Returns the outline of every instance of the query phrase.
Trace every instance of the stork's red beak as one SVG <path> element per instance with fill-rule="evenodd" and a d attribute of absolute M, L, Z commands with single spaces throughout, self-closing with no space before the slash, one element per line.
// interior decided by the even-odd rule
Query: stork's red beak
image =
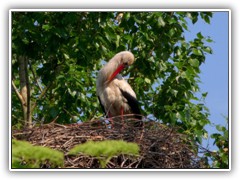
<path fill-rule="evenodd" d="M 125 66 L 122 64 L 118 66 L 118 67 L 108 79 L 109 82 L 113 80 L 116 76 L 117 74 L 123 70 Z"/>

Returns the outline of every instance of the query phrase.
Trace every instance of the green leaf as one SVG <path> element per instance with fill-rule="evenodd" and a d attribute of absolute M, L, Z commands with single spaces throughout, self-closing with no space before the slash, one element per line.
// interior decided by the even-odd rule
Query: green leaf
<path fill-rule="evenodd" d="M 206 93 L 202 93 L 202 97 L 205 98 L 207 97 L 208 93 L 209 92 L 204 92 Z"/>
<path fill-rule="evenodd" d="M 178 91 L 173 89 L 171 89 L 171 93 L 176 97 L 178 93 Z"/>
<path fill-rule="evenodd" d="M 151 80 L 150 79 L 145 77 L 144 80 L 147 84 L 151 84 Z"/>
<path fill-rule="evenodd" d="M 63 54 L 65 59 L 69 59 L 69 55 L 65 53 Z"/>
<path fill-rule="evenodd" d="M 196 59 L 190 59 L 189 62 L 191 66 L 195 67 L 199 67 L 199 61 Z"/>
<path fill-rule="evenodd" d="M 216 125 L 216 129 L 221 132 L 222 131 L 226 131 L 226 128 L 220 125 Z"/>
<path fill-rule="evenodd" d="M 124 17 L 127 19 L 131 18 L 130 17 L 130 13 L 128 12 L 126 13 L 124 13 Z"/>
<path fill-rule="evenodd" d="M 163 26 L 164 27 L 166 23 L 164 21 L 162 17 L 160 16 L 158 19 L 158 24 L 159 26 Z"/>
<path fill-rule="evenodd" d="M 206 41 L 210 43 L 214 41 L 210 38 L 207 38 Z"/>
<path fill-rule="evenodd" d="M 204 38 L 204 36 L 200 33 L 202 32 L 198 32 L 197 35 L 197 36 L 200 40 Z"/>
<path fill-rule="evenodd" d="M 116 42 L 116 48 L 120 47 L 119 46 L 120 39 L 120 35 L 115 36 L 117 37 Z"/>
<path fill-rule="evenodd" d="M 212 54 L 212 49 L 209 47 L 204 47 L 203 50 L 204 51 L 210 54 Z"/>
<path fill-rule="evenodd" d="M 46 24 L 41 26 L 43 27 L 42 28 L 47 31 L 51 29 L 50 25 Z"/>
<path fill-rule="evenodd" d="M 186 23 L 182 23 L 183 28 L 186 30 L 188 30 L 188 27 Z"/>
<path fill-rule="evenodd" d="M 203 55 L 201 51 L 201 50 L 195 48 L 192 50 L 193 54 L 200 56 L 202 56 Z"/>
<path fill-rule="evenodd" d="M 196 12 L 192 12 L 191 15 L 192 23 L 195 24 L 198 20 L 198 14 L 200 13 Z"/>
<path fill-rule="evenodd" d="M 210 18 L 207 16 L 205 16 L 204 19 L 206 23 L 210 24 Z"/>

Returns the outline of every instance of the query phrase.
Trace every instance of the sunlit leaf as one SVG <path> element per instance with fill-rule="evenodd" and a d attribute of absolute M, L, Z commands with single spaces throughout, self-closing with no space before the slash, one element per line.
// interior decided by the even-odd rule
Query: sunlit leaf
<path fill-rule="evenodd" d="M 192 66 L 197 67 L 199 66 L 199 61 L 196 59 L 190 59 L 189 62 Z"/>
<path fill-rule="evenodd" d="M 193 54 L 197 55 L 202 56 L 202 54 L 201 50 L 193 48 L 195 49 L 191 50 L 193 51 Z"/>
<path fill-rule="evenodd" d="M 160 16 L 158 19 L 158 24 L 159 26 L 163 26 L 164 28 L 165 24 L 165 23 L 162 17 Z"/>

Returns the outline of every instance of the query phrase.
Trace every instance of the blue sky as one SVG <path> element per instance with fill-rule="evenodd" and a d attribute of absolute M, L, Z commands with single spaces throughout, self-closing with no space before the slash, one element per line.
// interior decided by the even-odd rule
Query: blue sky
<path fill-rule="evenodd" d="M 213 53 L 212 55 L 207 55 L 205 63 L 201 67 L 201 71 L 200 78 L 202 82 L 200 86 L 202 92 L 209 92 L 205 102 L 210 111 L 210 119 L 212 123 L 217 124 L 226 125 L 226 122 L 224 116 L 228 117 L 228 49 L 229 51 L 228 42 L 228 12 L 214 12 L 210 24 L 205 23 L 203 20 L 199 20 L 196 24 L 193 25 L 189 22 L 189 32 L 184 33 L 187 40 L 191 40 L 195 37 L 198 32 L 201 32 L 203 36 L 210 36 L 214 42 L 207 44 L 212 47 Z M 215 128 L 208 126 L 207 129 L 210 135 L 215 132 Z M 212 142 L 211 140 L 210 144 L 211 146 Z"/>

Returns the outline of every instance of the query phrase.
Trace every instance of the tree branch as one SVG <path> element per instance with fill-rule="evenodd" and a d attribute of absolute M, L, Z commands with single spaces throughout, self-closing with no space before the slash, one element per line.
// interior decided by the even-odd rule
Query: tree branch
<path fill-rule="evenodd" d="M 43 97 L 50 88 L 50 87 L 52 84 L 53 83 L 49 83 L 48 85 L 42 92 L 39 96 L 38 99 L 39 100 Z M 32 114 L 37 104 L 37 102 L 33 102 L 35 103 L 33 104 L 31 110 L 31 114 Z"/>
<path fill-rule="evenodd" d="M 41 92 L 43 91 L 43 90 L 40 85 L 35 73 L 32 66 L 30 62 L 29 61 L 29 66 L 31 71 L 33 75 L 33 77 L 35 81 Z"/>
<path fill-rule="evenodd" d="M 31 106 L 31 92 L 29 80 L 28 69 L 27 69 L 29 62 L 29 60 L 27 59 L 25 59 L 25 74 L 26 78 L 27 94 L 27 122 L 29 127 L 32 127 L 32 121 Z"/>
<path fill-rule="evenodd" d="M 18 57 L 19 69 L 20 88 L 20 92 L 19 92 L 22 98 L 22 103 L 23 117 L 25 124 L 25 126 L 30 127 L 31 127 L 32 123 L 31 109 L 30 96 L 31 96 L 30 91 L 30 87 L 28 73 L 28 60 L 26 56 L 23 55 Z"/>
<path fill-rule="evenodd" d="M 19 99 L 22 105 L 25 103 L 22 96 L 19 92 L 12 79 L 12 86 L 14 90 L 17 95 L 17 96 Z"/>

